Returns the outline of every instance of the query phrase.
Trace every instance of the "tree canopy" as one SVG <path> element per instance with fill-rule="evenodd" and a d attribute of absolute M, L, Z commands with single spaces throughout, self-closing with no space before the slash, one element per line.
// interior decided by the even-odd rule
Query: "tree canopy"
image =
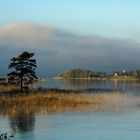
<path fill-rule="evenodd" d="M 105 77 L 106 75 L 106 73 L 104 72 L 99 71 L 95 71 L 85 70 L 79 68 L 77 69 L 72 69 L 63 73 L 63 74 L 58 75 L 58 77 L 64 78 L 64 79 L 79 78 L 91 78 L 98 77 L 96 78 L 101 77 Z"/>
<path fill-rule="evenodd" d="M 13 80 L 17 82 L 16 83 L 20 85 L 21 87 L 21 91 L 23 91 L 23 86 L 26 85 L 27 85 L 33 82 L 34 79 L 38 79 L 37 78 L 35 71 L 37 66 L 36 65 L 36 60 L 32 58 L 34 55 L 34 53 L 27 52 L 23 52 L 23 53 L 16 57 L 14 57 L 11 59 L 11 63 L 9 65 L 9 69 L 13 69 L 14 70 L 7 75 Z"/>

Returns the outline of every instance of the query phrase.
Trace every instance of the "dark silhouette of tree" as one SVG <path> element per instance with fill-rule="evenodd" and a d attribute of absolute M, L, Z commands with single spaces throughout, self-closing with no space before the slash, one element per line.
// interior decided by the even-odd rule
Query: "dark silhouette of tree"
<path fill-rule="evenodd" d="M 23 87 L 24 85 L 27 89 L 27 85 L 32 83 L 35 80 L 33 79 L 37 79 L 36 72 L 35 74 L 36 64 L 36 60 L 32 58 L 34 55 L 34 53 L 27 52 L 23 52 L 23 53 L 16 57 L 13 57 L 11 60 L 11 62 L 9 66 L 9 69 L 15 69 L 10 73 L 7 75 L 10 77 L 12 77 L 17 84 L 20 85 L 21 89 L 21 91 L 23 91 Z"/>

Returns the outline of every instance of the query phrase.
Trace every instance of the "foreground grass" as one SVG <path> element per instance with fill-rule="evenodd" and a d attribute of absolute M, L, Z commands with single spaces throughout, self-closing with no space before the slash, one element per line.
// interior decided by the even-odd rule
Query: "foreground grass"
<path fill-rule="evenodd" d="M 103 105 L 105 101 L 101 97 L 93 96 L 89 97 L 83 94 L 79 94 L 69 93 L 71 94 L 55 93 L 51 92 L 45 93 L 40 92 L 38 93 L 32 93 L 24 95 L 18 95 L 18 94 L 10 96 L 11 95 L 2 95 L 0 99 L 0 106 L 2 107 L 0 112 L 1 112 L 6 115 L 6 114 L 15 115 L 18 113 L 25 113 L 26 111 L 27 115 L 29 113 L 48 112 L 52 112 L 65 111 L 75 109 L 77 110 L 78 109 L 84 108 L 92 104 L 93 106 L 94 107 Z M 93 100 L 93 102 L 90 101 Z"/>
<path fill-rule="evenodd" d="M 1 84 L 0 86 L 0 90 L 1 92 L 6 91 L 10 91 L 10 92 L 14 91 L 19 90 L 19 87 L 15 85 L 5 84 Z"/>
<path fill-rule="evenodd" d="M 7 95 L 3 94 L 0 97 L 0 113 L 3 115 L 9 115 L 13 116 L 25 114 L 38 113 L 45 112 L 49 113 L 63 111 L 77 110 L 86 109 L 90 109 L 94 111 L 100 110 L 104 111 L 106 110 L 113 111 L 117 111 L 127 109 L 129 100 L 135 99 L 136 98 L 131 96 L 127 96 L 120 92 L 105 93 L 99 94 L 90 94 L 82 93 L 80 94 L 71 92 L 66 94 L 64 91 L 57 91 L 41 89 L 34 89 L 27 94 L 23 93 Z"/>
<path fill-rule="evenodd" d="M 86 109 L 90 109 L 94 111 L 100 110 L 105 111 L 105 110 L 114 111 L 125 110 L 133 106 L 140 106 L 140 100 L 137 98 L 133 96 L 127 96 L 120 92 L 113 91 L 108 93 L 109 92 L 99 93 L 97 94 L 93 93 L 89 94 L 83 93 L 78 93 L 73 90 L 69 90 L 51 89 L 45 89 L 41 88 L 33 89 L 30 88 L 30 91 L 27 93 L 20 93 L 18 87 L 13 85 L 0 85 L 0 91 L 8 91 L 8 93 L 13 93 L 11 94 L 2 94 L 1 92 L 0 99 L 0 113 L 3 115 L 13 115 L 11 116 L 26 114 L 30 114 L 44 112 L 50 113 L 55 112 L 64 111 L 77 110 Z"/>

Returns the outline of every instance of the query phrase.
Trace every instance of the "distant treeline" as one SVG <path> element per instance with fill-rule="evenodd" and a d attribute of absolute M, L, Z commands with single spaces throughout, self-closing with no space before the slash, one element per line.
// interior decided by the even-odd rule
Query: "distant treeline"
<path fill-rule="evenodd" d="M 116 73 L 119 75 L 117 76 L 130 76 L 136 78 L 140 78 L 140 70 L 130 70 L 132 71 L 127 71 L 123 72 L 119 71 L 113 72 L 113 74 Z"/>
<path fill-rule="evenodd" d="M 96 71 L 86 70 L 78 68 L 79 69 L 72 69 L 65 72 L 57 76 L 60 78 L 66 79 L 79 78 L 106 78 L 114 76 L 118 77 L 116 76 L 125 76 L 129 77 L 140 78 L 140 70 L 136 70 L 128 71 L 124 70 L 126 71 L 115 71 L 110 74 L 107 73 L 102 71 Z"/>
<path fill-rule="evenodd" d="M 61 74 L 57 77 L 66 78 L 64 79 L 77 78 L 87 78 L 102 77 L 106 77 L 107 73 L 106 75 L 106 72 L 96 71 L 85 70 L 78 68 L 79 69 L 74 69 L 67 71 L 62 74 Z"/>

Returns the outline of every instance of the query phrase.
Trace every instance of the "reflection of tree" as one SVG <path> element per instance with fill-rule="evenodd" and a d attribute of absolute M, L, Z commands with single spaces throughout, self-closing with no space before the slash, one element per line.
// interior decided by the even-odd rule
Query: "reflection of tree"
<path fill-rule="evenodd" d="M 89 87 L 90 86 L 90 82 L 92 81 L 88 80 L 84 79 L 86 80 L 72 79 L 68 80 L 70 79 L 66 79 L 64 80 L 65 88 L 67 86 L 69 88 L 74 88 L 78 89 L 76 88 L 80 89 L 84 89 L 85 87 L 85 89 Z"/>
<path fill-rule="evenodd" d="M 17 114 L 17 115 L 13 117 L 9 117 L 10 124 L 12 128 L 16 127 L 18 131 L 23 131 L 21 132 L 26 131 L 24 132 L 28 131 L 32 131 L 34 129 L 35 121 L 35 117 L 33 113 L 31 114 L 21 113 L 23 114 Z"/>

